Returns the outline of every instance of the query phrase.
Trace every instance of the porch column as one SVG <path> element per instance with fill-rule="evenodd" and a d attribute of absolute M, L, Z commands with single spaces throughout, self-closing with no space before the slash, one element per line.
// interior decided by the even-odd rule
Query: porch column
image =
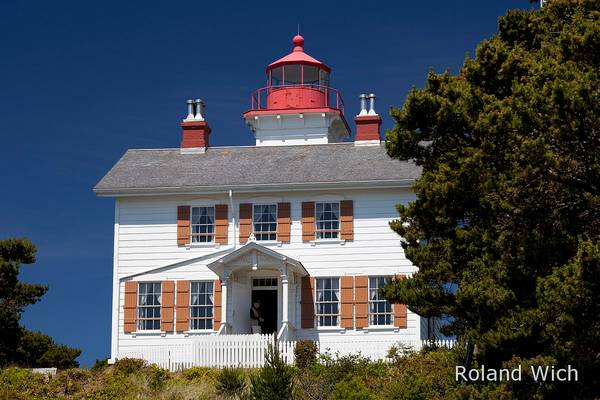
<path fill-rule="evenodd" d="M 228 288 L 228 284 L 230 275 L 227 273 L 223 275 L 223 278 L 221 284 L 222 297 L 221 302 L 222 302 L 221 307 L 221 324 L 225 326 L 225 333 L 227 330 L 227 308 Z"/>
<path fill-rule="evenodd" d="M 282 288 L 282 324 L 284 325 L 288 324 L 289 320 L 289 286 L 288 281 L 287 266 L 284 264 L 283 273 L 281 276 Z"/>

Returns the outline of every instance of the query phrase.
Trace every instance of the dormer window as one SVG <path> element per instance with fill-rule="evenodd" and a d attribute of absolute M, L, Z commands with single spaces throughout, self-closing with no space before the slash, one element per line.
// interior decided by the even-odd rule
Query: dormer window
<path fill-rule="evenodd" d="M 268 204 L 264 205 L 260 204 L 253 206 L 253 227 L 255 239 L 258 241 L 273 241 L 277 240 L 277 204 Z"/>
<path fill-rule="evenodd" d="M 316 217 L 315 219 L 316 225 L 316 239 L 337 239 L 339 236 L 340 223 L 339 216 L 339 202 L 319 202 L 315 204 Z"/>
<path fill-rule="evenodd" d="M 191 207 L 191 242 L 193 243 L 214 242 L 215 220 L 215 211 L 214 207 Z"/>

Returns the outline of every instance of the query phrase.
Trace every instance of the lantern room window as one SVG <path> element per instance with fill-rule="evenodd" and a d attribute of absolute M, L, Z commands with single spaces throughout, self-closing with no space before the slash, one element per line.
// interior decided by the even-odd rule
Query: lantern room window
<path fill-rule="evenodd" d="M 329 73 L 326 71 L 315 66 L 301 65 L 292 64 L 274 68 L 270 70 L 270 82 L 268 82 L 269 86 L 274 87 L 286 85 L 302 85 L 325 86 L 329 86 Z"/>

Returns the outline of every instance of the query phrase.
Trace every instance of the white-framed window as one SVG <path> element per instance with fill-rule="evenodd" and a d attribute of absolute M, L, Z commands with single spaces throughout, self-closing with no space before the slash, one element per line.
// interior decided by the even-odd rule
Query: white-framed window
<path fill-rule="evenodd" d="M 315 210 L 316 214 L 315 218 L 316 228 L 316 239 L 335 239 L 339 237 L 340 220 L 339 219 L 339 202 L 317 202 L 315 205 Z"/>
<path fill-rule="evenodd" d="M 339 278 L 335 277 L 336 278 L 316 278 L 316 314 L 318 326 L 339 326 L 340 292 L 340 285 Z"/>
<path fill-rule="evenodd" d="M 264 240 L 269 240 L 273 241 L 277 239 L 277 204 L 257 204 L 253 206 L 253 227 L 254 235 L 257 241 Z"/>
<path fill-rule="evenodd" d="M 160 282 L 139 282 L 138 287 L 137 324 L 137 331 L 150 330 L 160 330 L 161 308 L 161 297 L 162 295 Z"/>
<path fill-rule="evenodd" d="M 203 207 L 191 207 L 191 243 L 206 242 L 214 242 L 215 220 L 215 211 L 214 207 L 201 206 Z"/>
<path fill-rule="evenodd" d="M 393 319 L 392 304 L 390 303 L 379 294 L 379 290 L 387 283 L 391 280 L 391 277 L 385 276 L 371 276 L 369 279 L 369 325 L 392 325 Z"/>
<path fill-rule="evenodd" d="M 213 329 L 214 296 L 214 283 L 211 281 L 198 281 L 190 283 L 190 330 L 208 330 Z"/>

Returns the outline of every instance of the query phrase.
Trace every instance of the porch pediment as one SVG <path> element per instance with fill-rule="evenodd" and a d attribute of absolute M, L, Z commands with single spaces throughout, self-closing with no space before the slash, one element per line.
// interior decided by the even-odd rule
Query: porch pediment
<path fill-rule="evenodd" d="M 281 274 L 287 274 L 289 270 L 303 276 L 309 275 L 304 266 L 300 262 L 285 255 L 254 242 L 249 242 L 241 247 L 207 265 L 209 269 L 222 278 L 226 278 L 230 274 L 238 270 L 246 269 L 251 270 L 258 270 L 264 268 L 275 269 L 279 270 Z"/>

